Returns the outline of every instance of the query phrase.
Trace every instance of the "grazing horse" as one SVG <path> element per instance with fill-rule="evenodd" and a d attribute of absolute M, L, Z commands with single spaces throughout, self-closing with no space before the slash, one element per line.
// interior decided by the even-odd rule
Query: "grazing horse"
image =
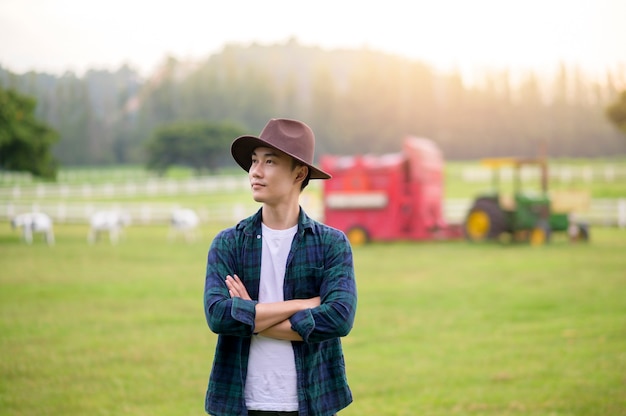
<path fill-rule="evenodd" d="M 33 213 L 26 213 L 20 214 L 14 217 L 11 222 L 13 228 L 22 228 L 24 241 L 28 244 L 32 244 L 33 240 L 33 233 L 42 233 L 48 245 L 53 245 L 54 243 L 53 223 L 51 219 L 47 214 L 35 212 Z"/>
<path fill-rule="evenodd" d="M 130 224 L 130 216 L 125 213 L 117 211 L 98 211 L 93 213 L 90 219 L 90 231 L 88 235 L 88 241 L 90 244 L 94 244 L 102 233 L 108 233 L 110 242 L 112 244 L 117 244 L 120 236 L 124 228 Z"/>
<path fill-rule="evenodd" d="M 195 240 L 195 231 L 200 223 L 199 218 L 195 211 L 191 209 L 176 209 L 172 211 L 170 221 L 170 231 L 168 239 L 171 241 L 175 239 L 177 234 L 183 234 L 185 241 L 190 242 Z"/>

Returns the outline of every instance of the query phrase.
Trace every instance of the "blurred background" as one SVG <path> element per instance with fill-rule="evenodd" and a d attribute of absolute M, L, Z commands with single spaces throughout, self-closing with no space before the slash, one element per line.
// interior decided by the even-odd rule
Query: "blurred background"
<path fill-rule="evenodd" d="M 200 415 L 216 339 L 204 320 L 201 301 L 207 248 L 217 232 L 259 209 L 250 197 L 247 176 L 231 159 L 229 145 L 240 134 L 258 134 L 270 117 L 291 117 L 306 121 L 317 134 L 316 163 L 327 161 L 333 172 L 341 220 L 358 218 L 346 205 L 388 203 L 369 219 L 373 229 L 354 236 L 357 243 L 387 231 L 387 243 L 354 244 L 355 269 L 359 286 L 359 310 L 354 329 L 343 341 L 354 402 L 342 415 L 626 415 L 626 309 L 624 304 L 626 229 L 626 5 L 623 0 L 285 1 L 0 0 L 0 223 L 0 415 Z M 546 172 L 551 196 L 520 198 L 537 218 L 557 209 L 557 192 L 570 200 L 565 226 L 546 243 L 550 229 L 534 227 L 500 240 L 496 234 L 506 225 L 500 215 L 482 202 L 492 178 L 482 159 L 506 157 L 529 158 L 545 156 L 550 169 L 520 172 L 524 190 L 536 191 Z M 313 218 L 326 218 L 321 181 L 313 181 L 301 198 L 302 205 Z M 466 219 L 474 236 L 488 236 L 495 244 L 472 244 L 456 234 L 441 234 L 441 224 L 458 225 Z M 400 154 L 408 136 L 422 143 L 410 162 Z M 579 220 L 590 225 L 591 238 L 570 238 Z M 502 191 L 517 178 L 510 169 L 502 174 Z M 542 248 L 528 247 L 538 229 Z"/>
<path fill-rule="evenodd" d="M 551 157 L 608 157 L 626 153 L 626 138 L 606 115 L 606 107 L 615 102 L 626 85 L 626 29 L 619 17 L 626 15 L 626 5 L 618 0 L 584 1 L 467 2 L 451 0 L 436 2 L 338 2 L 241 1 L 218 4 L 187 0 L 176 2 L 84 2 L 68 0 L 1 0 L 0 9 L 0 86 L 35 99 L 34 116 L 58 134 L 48 146 L 59 167 L 105 165 L 146 165 L 154 155 L 148 145 L 163 126 L 196 122 L 232 126 L 230 133 L 258 133 L 271 116 L 302 118 L 314 127 L 318 143 L 317 154 L 385 153 L 398 150 L 406 134 L 432 138 L 441 148 L 446 159 L 455 160 L 509 155 L 530 156 L 544 150 Z M 228 157 L 197 163 L 184 156 L 179 164 L 209 169 L 234 165 Z"/>

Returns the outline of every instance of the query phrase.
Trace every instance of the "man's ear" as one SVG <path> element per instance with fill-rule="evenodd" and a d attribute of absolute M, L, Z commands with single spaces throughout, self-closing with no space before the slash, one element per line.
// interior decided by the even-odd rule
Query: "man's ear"
<path fill-rule="evenodd" d="M 298 173 L 296 179 L 299 181 L 303 181 L 307 177 L 309 169 L 308 166 L 304 165 L 300 165 L 299 167 L 298 165 Z"/>

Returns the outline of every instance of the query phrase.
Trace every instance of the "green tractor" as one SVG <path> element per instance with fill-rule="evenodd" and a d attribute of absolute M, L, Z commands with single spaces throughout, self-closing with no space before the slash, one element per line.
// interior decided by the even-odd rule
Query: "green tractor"
<path fill-rule="evenodd" d="M 549 242 L 553 232 L 566 232 L 571 240 L 587 241 L 589 237 L 589 230 L 587 225 L 582 223 L 573 223 L 570 219 L 571 215 L 567 212 L 554 212 L 552 202 L 547 190 L 547 163 L 544 158 L 534 159 L 510 158 L 483 159 L 482 164 L 492 169 L 493 177 L 493 191 L 488 194 L 478 196 L 475 200 L 467 215 L 463 224 L 463 231 L 466 239 L 473 242 L 493 240 L 501 241 L 508 237 L 510 241 L 519 241 L 526 242 L 532 245 L 541 245 Z M 540 187 L 538 191 L 532 192 L 522 192 L 522 167 L 533 166 L 539 169 Z M 512 196 L 500 191 L 503 168 L 512 168 Z"/>

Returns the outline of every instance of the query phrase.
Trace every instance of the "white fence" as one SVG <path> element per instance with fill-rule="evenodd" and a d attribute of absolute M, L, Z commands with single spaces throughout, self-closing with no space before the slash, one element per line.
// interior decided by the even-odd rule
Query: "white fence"
<path fill-rule="evenodd" d="M 157 224 L 166 224 L 170 222 L 171 214 L 175 208 L 181 208 L 179 204 L 163 203 L 117 203 L 70 202 L 46 203 L 41 202 L 33 203 L 12 202 L 0 204 L 0 219 L 8 220 L 17 214 L 25 212 L 43 212 L 47 214 L 57 223 L 88 223 L 92 214 L 97 211 L 104 210 L 118 210 L 126 213 L 130 216 L 132 224 L 146 225 Z M 195 209 L 202 223 L 219 222 L 235 222 L 253 213 L 259 208 L 257 204 L 240 204 L 207 206 L 199 209 Z"/>
<path fill-rule="evenodd" d="M 0 203 L 0 220 L 7 221 L 15 215 L 24 212 L 44 212 L 51 216 L 55 222 L 64 223 L 87 223 L 92 213 L 98 210 L 117 209 L 124 211 L 129 214 L 134 224 L 163 224 L 169 222 L 172 210 L 181 206 L 170 203 L 116 203 L 72 202 L 52 202 L 48 203 L 40 202 L 32 203 L 14 202 Z M 620 199 L 592 199 L 587 210 L 576 215 L 574 219 L 598 226 L 615 226 L 626 229 L 626 198 Z M 259 205 L 252 201 L 248 203 L 222 204 L 208 204 L 196 210 L 202 222 L 233 223 L 253 213 L 258 209 Z M 444 203 L 444 217 L 448 223 L 461 223 L 470 207 L 472 201 L 468 199 L 446 199 Z M 303 207 L 312 218 L 323 219 L 323 208 L 319 199 L 303 194 L 301 201 Z"/>
<path fill-rule="evenodd" d="M 579 182 L 589 184 L 595 182 L 604 182 L 609 183 L 626 180 L 626 166 L 611 164 L 600 165 L 602 166 L 581 165 L 551 164 L 548 168 L 548 175 L 550 180 L 559 183 L 567 183 Z M 487 183 L 492 179 L 493 171 L 485 167 L 477 166 L 465 167 L 461 172 L 461 177 L 465 182 L 482 183 Z M 523 181 L 537 181 L 540 177 L 540 171 L 535 167 L 530 167 L 526 168 L 522 167 L 520 171 L 520 176 Z M 511 168 L 502 168 L 500 171 L 500 176 L 502 180 L 512 180 L 515 171 Z"/>
<path fill-rule="evenodd" d="M 140 171 L 127 172 L 121 171 L 115 176 L 115 171 L 100 171 L 75 173 L 66 171 L 64 178 L 60 178 L 58 183 L 36 183 L 26 180 L 29 175 L 6 172 L 1 172 L 0 200 L 30 200 L 46 198 L 79 198 L 85 200 L 96 198 L 120 198 L 138 196 L 179 195 L 248 189 L 249 183 L 246 175 L 227 176 L 209 176 L 190 178 L 181 180 L 157 178 Z M 554 164 L 549 165 L 549 177 L 553 182 L 566 184 L 578 182 L 590 184 L 594 182 L 611 182 L 626 181 L 626 168 L 623 164 L 585 165 Z M 460 172 L 461 180 L 470 183 L 488 183 L 491 179 L 492 171 L 482 166 L 464 167 Z M 521 169 L 521 176 L 523 181 L 536 181 L 540 177 L 537 169 Z M 510 179 L 513 174 L 513 169 L 502 169 L 501 174 L 502 180 Z M 104 183 L 90 183 L 90 178 L 94 180 L 111 179 Z M 78 179 L 70 175 L 80 175 Z M 78 183 L 79 178 L 84 180 Z"/>
<path fill-rule="evenodd" d="M 246 175 L 234 177 L 227 176 L 213 177 L 202 177 L 183 180 L 163 179 L 150 179 L 138 182 L 91 184 L 87 183 L 79 184 L 45 184 L 41 183 L 34 185 L 17 184 L 9 187 L 0 187 L 0 200 L 27 200 L 49 198 L 65 199 L 70 198 L 85 200 L 95 198 L 120 198 L 142 196 L 151 196 L 166 195 L 171 196 L 188 194 L 189 195 L 225 191 L 234 191 L 249 188 L 249 181 Z"/>
<path fill-rule="evenodd" d="M 104 168 L 89 167 L 82 169 L 62 169 L 58 171 L 57 180 L 61 183 L 69 183 L 67 182 L 80 183 L 94 181 L 100 182 L 107 181 L 121 182 L 134 181 L 144 181 L 156 177 L 155 173 L 146 170 L 139 167 L 135 168 L 120 168 L 116 167 Z M 27 172 L 17 172 L 0 170 L 0 183 L 5 185 L 8 184 L 31 184 L 36 182 L 37 180 L 33 175 Z"/>

